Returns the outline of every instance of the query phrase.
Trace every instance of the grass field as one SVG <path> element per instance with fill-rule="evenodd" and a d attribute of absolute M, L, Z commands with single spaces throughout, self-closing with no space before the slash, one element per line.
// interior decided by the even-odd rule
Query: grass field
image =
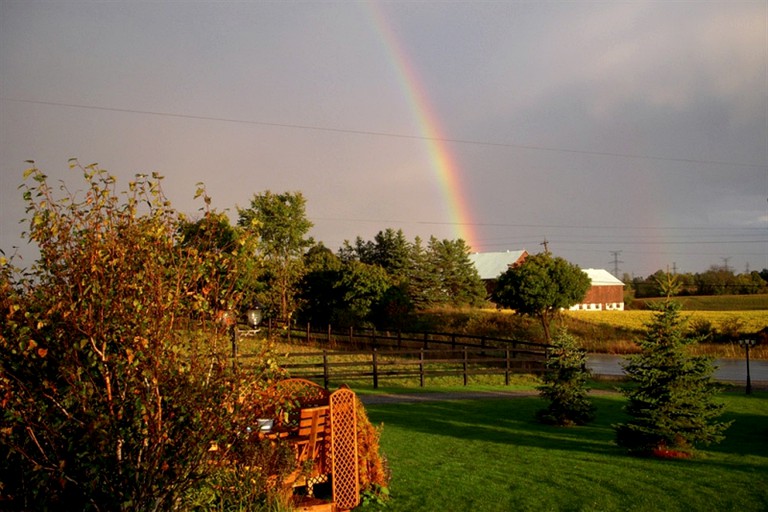
<path fill-rule="evenodd" d="M 567 429 L 546 426 L 533 422 L 534 412 L 544 404 L 538 397 L 369 405 L 367 410 L 372 422 L 384 424 L 381 445 L 392 471 L 391 500 L 383 510 L 392 511 L 626 511 L 768 511 L 768 393 L 757 393 L 749 397 L 733 393 L 722 396 L 728 410 L 723 419 L 734 421 L 724 442 L 700 453 L 699 457 L 689 460 L 660 460 L 629 457 L 613 443 L 612 424 L 623 420 L 623 396 L 613 393 L 593 398 L 598 410 L 597 421 L 589 426 Z M 362 510 L 378 510 L 380 506 L 370 505 Z"/>

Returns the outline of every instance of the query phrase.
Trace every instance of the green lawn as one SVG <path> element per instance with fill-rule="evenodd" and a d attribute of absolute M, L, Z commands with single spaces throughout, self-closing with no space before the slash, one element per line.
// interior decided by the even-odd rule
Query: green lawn
<path fill-rule="evenodd" d="M 723 443 L 708 448 L 693 460 L 662 460 L 631 458 L 614 444 L 611 424 L 622 421 L 624 398 L 618 393 L 594 397 L 598 410 L 598 420 L 590 426 L 566 429 L 540 425 L 533 421 L 534 413 L 544 403 L 537 397 L 499 400 L 445 401 L 367 406 L 371 421 L 384 424 L 381 446 L 392 471 L 391 500 L 383 510 L 394 511 L 702 511 L 768 511 L 768 393 L 758 393 L 749 397 L 733 392 L 722 396 L 727 405 L 726 419 L 734 421 Z"/>

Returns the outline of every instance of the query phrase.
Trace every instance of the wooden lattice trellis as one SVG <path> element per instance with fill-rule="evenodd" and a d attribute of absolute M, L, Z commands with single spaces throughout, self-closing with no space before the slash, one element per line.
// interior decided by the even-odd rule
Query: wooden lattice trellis
<path fill-rule="evenodd" d="M 356 397 L 354 392 L 346 387 L 336 391 L 330 395 L 331 425 L 331 444 L 332 484 L 334 500 L 338 508 L 345 510 L 350 510 L 359 504 L 359 479 L 357 455 L 356 408 Z"/>

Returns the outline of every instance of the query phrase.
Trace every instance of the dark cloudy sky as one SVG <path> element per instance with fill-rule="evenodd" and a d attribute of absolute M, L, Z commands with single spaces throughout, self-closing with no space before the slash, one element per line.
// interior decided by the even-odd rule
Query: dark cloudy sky
<path fill-rule="evenodd" d="M 764 1 L 564 1 L 206 2 L 0 1 L 0 247 L 8 254 L 19 242 L 24 207 L 18 190 L 26 160 L 33 159 L 52 178 L 80 184 L 66 164 L 70 156 L 109 169 L 124 186 L 135 173 L 157 171 L 166 176 L 165 189 L 178 210 L 195 215 L 195 182 L 205 182 L 216 207 L 233 212 L 260 191 L 301 191 L 307 197 L 313 236 L 333 249 L 359 235 L 368 240 L 385 228 L 402 229 L 408 237 L 471 238 L 473 251 L 541 250 L 545 238 L 551 251 L 584 267 L 603 268 L 644 276 L 665 267 L 693 273 L 724 263 L 738 272 L 768 268 L 768 3 Z M 438 150 L 451 166 L 454 180 L 450 186 L 435 157 Z"/>

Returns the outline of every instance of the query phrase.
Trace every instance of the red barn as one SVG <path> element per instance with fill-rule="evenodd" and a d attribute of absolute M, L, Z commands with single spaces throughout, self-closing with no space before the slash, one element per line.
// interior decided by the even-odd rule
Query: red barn
<path fill-rule="evenodd" d="M 572 306 L 571 310 L 624 310 L 624 283 L 604 269 L 582 269 L 589 277 L 592 283 L 582 303 Z"/>

